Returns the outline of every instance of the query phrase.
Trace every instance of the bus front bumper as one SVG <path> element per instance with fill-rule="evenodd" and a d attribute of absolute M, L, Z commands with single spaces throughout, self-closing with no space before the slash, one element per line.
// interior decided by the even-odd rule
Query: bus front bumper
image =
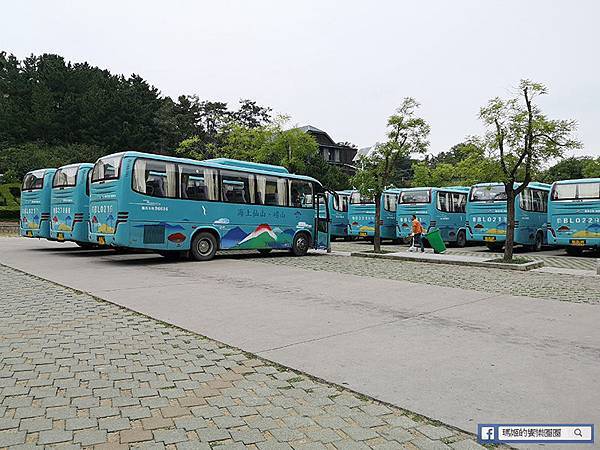
<path fill-rule="evenodd" d="M 600 248 L 600 238 L 580 237 L 582 238 L 564 237 L 559 236 L 555 237 L 550 233 L 548 233 L 548 244 L 563 247 L 576 247 L 594 249 Z"/>

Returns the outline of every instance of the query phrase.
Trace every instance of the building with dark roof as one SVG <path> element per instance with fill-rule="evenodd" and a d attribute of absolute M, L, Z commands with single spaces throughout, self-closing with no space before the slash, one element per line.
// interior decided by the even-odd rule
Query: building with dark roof
<path fill-rule="evenodd" d="M 354 159 L 358 149 L 349 146 L 336 143 L 326 132 L 310 125 L 299 127 L 299 129 L 312 135 L 315 139 L 319 147 L 319 151 L 324 160 L 333 165 L 337 166 L 345 172 L 351 175 L 355 174 L 356 168 L 354 164 Z"/>

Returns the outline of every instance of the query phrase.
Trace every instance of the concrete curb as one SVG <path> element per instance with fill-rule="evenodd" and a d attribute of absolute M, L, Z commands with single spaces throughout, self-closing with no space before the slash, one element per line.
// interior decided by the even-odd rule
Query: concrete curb
<path fill-rule="evenodd" d="M 360 257 L 386 259 L 401 261 L 407 261 L 429 263 L 479 267 L 505 269 L 504 270 L 528 271 L 540 268 L 544 266 L 544 261 L 532 261 L 522 264 L 509 264 L 494 262 L 487 260 L 478 261 L 468 260 L 467 259 L 461 260 L 457 258 L 452 260 L 447 260 L 428 258 L 424 258 L 417 255 L 377 254 L 362 252 L 352 252 L 350 256 Z"/>

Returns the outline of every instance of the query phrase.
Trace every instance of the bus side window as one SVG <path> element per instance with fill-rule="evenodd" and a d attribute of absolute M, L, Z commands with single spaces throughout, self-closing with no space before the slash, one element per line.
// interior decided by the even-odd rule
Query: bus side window
<path fill-rule="evenodd" d="M 467 195 L 465 194 L 457 193 L 453 193 L 452 196 L 452 208 L 453 212 L 460 213 L 465 213 L 466 209 L 466 201 Z"/>
<path fill-rule="evenodd" d="M 298 180 L 291 180 L 290 185 L 290 206 L 298 208 L 313 208 L 313 187 L 311 182 L 302 181 Z M 338 195 L 334 193 L 334 208 L 338 209 L 335 206 L 338 199 Z"/>
<path fill-rule="evenodd" d="M 397 196 L 394 194 L 384 194 L 384 209 L 387 211 L 391 212 L 395 212 L 397 208 Z"/>
<path fill-rule="evenodd" d="M 222 199 L 224 202 L 237 203 L 255 203 L 256 184 L 253 174 L 247 173 L 226 171 L 222 170 L 221 172 L 221 185 Z"/>
<path fill-rule="evenodd" d="M 179 164 L 180 182 L 180 197 L 184 199 L 197 200 L 218 200 L 217 189 L 217 170 L 199 166 Z"/>
<path fill-rule="evenodd" d="M 287 206 L 288 203 L 287 198 L 287 180 L 288 179 L 261 175 L 256 175 L 258 199 L 257 203 L 259 204 L 275 206 Z"/>
<path fill-rule="evenodd" d="M 438 190 L 437 195 L 437 209 L 443 212 L 449 212 L 448 204 L 447 199 L 447 193 L 445 192 L 439 192 Z"/>
<path fill-rule="evenodd" d="M 177 194 L 177 174 L 175 164 L 163 161 L 139 158 L 135 161 L 133 173 L 133 189 L 137 192 L 155 197 L 168 198 L 175 198 Z"/>

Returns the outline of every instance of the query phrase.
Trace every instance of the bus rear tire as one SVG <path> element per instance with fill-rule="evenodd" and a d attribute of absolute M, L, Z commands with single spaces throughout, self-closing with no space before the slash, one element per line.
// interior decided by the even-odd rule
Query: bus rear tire
<path fill-rule="evenodd" d="M 193 241 L 192 239 L 190 254 L 193 259 L 197 261 L 207 261 L 213 259 L 217 251 L 217 240 L 214 235 L 208 232 L 200 232 L 194 236 Z"/>
<path fill-rule="evenodd" d="M 308 252 L 310 244 L 310 239 L 306 233 L 301 232 L 294 237 L 293 244 L 291 251 L 294 256 L 305 256 Z"/>
<path fill-rule="evenodd" d="M 534 244 L 530 246 L 531 251 L 538 252 L 542 250 L 543 246 L 543 237 L 541 233 L 537 233 L 535 237 Z"/>
<path fill-rule="evenodd" d="M 456 246 L 459 248 L 464 248 L 466 245 L 467 240 L 466 239 L 466 232 L 463 230 L 459 230 L 458 234 L 457 235 Z"/>
<path fill-rule="evenodd" d="M 569 246 L 567 246 L 566 249 L 565 248 L 567 254 L 571 256 L 581 256 L 583 252 L 583 249 L 579 247 Z"/>

